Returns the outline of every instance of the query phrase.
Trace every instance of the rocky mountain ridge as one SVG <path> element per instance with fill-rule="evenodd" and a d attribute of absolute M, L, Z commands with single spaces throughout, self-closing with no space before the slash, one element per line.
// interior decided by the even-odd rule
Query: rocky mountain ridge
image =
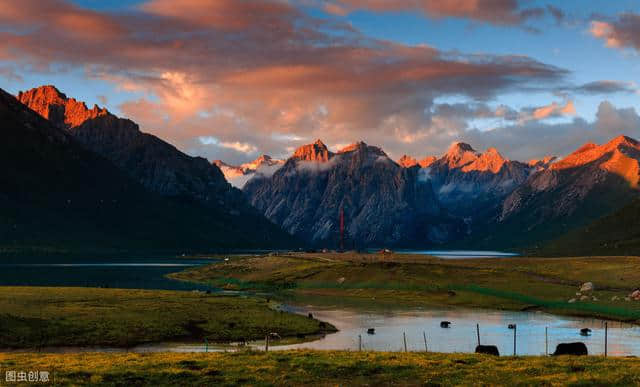
<path fill-rule="evenodd" d="M 320 139 L 298 148 L 279 170 L 270 177 L 252 179 L 242 188 L 252 204 L 270 219 L 292 233 L 314 242 L 336 241 L 339 208 L 348 207 L 356 215 L 347 217 L 347 231 L 350 238 L 363 245 L 380 244 L 437 244 L 463 237 L 471 232 L 475 226 L 486 221 L 498 211 L 500 202 L 514 187 L 523 182 L 536 169 L 523 163 L 507 160 L 493 147 L 482 153 L 476 151 L 467 143 L 454 143 L 442 157 L 426 157 L 420 161 L 405 155 L 396 163 L 380 148 L 359 141 L 333 153 Z M 364 193 L 369 196 L 370 208 L 351 198 Z M 409 200 L 401 190 L 411 187 L 407 192 L 413 192 Z M 403 214 L 398 218 L 392 211 Z M 417 222 L 414 214 L 422 218 Z M 371 224 L 378 224 L 372 230 Z"/>
<path fill-rule="evenodd" d="M 506 159 L 494 147 L 480 153 L 467 143 L 454 143 L 442 157 L 429 157 L 424 164 L 406 154 L 395 163 L 382 149 L 359 142 L 333 153 L 321 140 L 300 147 L 273 176 L 249 181 L 243 190 L 250 201 L 271 220 L 293 233 L 315 242 L 336 240 L 339 208 L 349 207 L 355 214 L 346 218 L 349 237 L 364 245 L 380 244 L 411 244 L 425 246 L 469 239 L 472 246 L 490 243 L 494 246 L 516 247 L 549 239 L 559 230 L 563 232 L 609 212 L 637 195 L 640 148 L 636 140 L 622 136 L 602 145 L 587 144 L 561 160 L 551 156 L 525 163 Z M 368 208 L 351 197 L 365 194 L 370 204 Z M 417 213 L 428 226 L 417 226 L 412 213 Z M 428 231 L 416 234 L 411 227 Z M 414 192 L 410 199 L 403 197 L 407 192 Z M 404 214 L 398 218 L 389 212 Z"/>
<path fill-rule="evenodd" d="M 56 127 L 71 135 L 74 139 L 88 150 L 97 153 L 118 167 L 150 192 L 179 202 L 196 203 L 209 209 L 212 213 L 225 214 L 231 216 L 227 222 L 229 228 L 244 229 L 243 224 L 251 224 L 259 234 L 254 237 L 267 242 L 272 236 L 274 241 L 288 239 L 280 229 L 267 220 L 248 203 L 241 191 L 231 186 L 226 180 L 220 169 L 204 158 L 187 155 L 168 143 L 155 136 L 142 132 L 136 123 L 130 120 L 117 117 L 106 110 L 96 107 L 88 109 L 85 104 L 67 96 L 52 86 L 44 86 L 17 94 L 18 100 L 47 120 Z"/>
<path fill-rule="evenodd" d="M 619 184 L 623 186 L 621 191 L 627 191 L 624 186 L 633 190 L 638 186 L 640 159 L 640 144 L 635 140 L 625 136 L 619 136 L 602 145 L 590 143 L 585 145 L 561 160 L 554 163 L 548 168 L 533 175 L 527 182 L 510 194 L 503 204 L 500 220 L 504 221 L 521 213 L 539 196 L 552 194 L 558 198 L 549 209 L 550 213 L 554 216 L 570 215 L 576 211 L 583 200 L 595 189 L 610 184 L 609 189 L 615 189 Z"/>
<path fill-rule="evenodd" d="M 419 169 L 403 168 L 388 157 L 380 148 L 360 142 L 348 146 L 335 153 L 331 152 L 321 140 L 298 148 L 282 167 L 269 178 L 249 180 L 243 190 L 253 205 L 270 219 L 291 233 L 314 243 L 336 245 L 339 238 L 339 215 L 341 208 L 345 216 L 346 237 L 350 246 L 401 245 L 420 239 L 433 243 L 441 242 L 461 232 L 463 225 L 460 221 L 450 218 L 440 206 L 428 182 L 420 182 L 417 177 Z"/>
<path fill-rule="evenodd" d="M 137 124 L 130 120 L 117 117 L 106 110 L 96 107 L 88 109 L 85 104 L 68 97 L 53 86 L 43 86 L 24 92 L 20 92 L 17 97 L 21 102 L 51 122 L 56 126 L 71 133 L 75 139 L 91 150 L 105 157 L 126 171 L 148 189 L 164 196 L 193 198 L 206 205 L 228 207 L 230 211 L 237 211 L 242 205 L 241 195 L 228 184 L 220 170 L 203 158 L 189 156 L 155 136 L 141 132 Z"/>
<path fill-rule="evenodd" d="M 3 167 L 0 171 L 0 239 L 0 244 L 5 252 L 26 253 L 30 256 L 39 251 L 49 254 L 84 254 L 84 260 L 102 254 L 124 256 L 128 254 L 172 254 L 188 252 L 205 252 L 242 247 L 262 248 L 275 242 L 284 243 L 291 239 L 282 232 L 279 240 L 255 218 L 244 224 L 229 212 L 201 206 L 195 202 L 178 201 L 149 191 L 123 170 L 104 157 L 88 149 L 68 131 L 59 127 L 27 107 L 12 96 L 0 89 L 0 161 Z"/>

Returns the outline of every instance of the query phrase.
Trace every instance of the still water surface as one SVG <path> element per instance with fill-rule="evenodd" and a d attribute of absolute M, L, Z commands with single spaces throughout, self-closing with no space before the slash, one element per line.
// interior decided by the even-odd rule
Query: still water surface
<path fill-rule="evenodd" d="M 271 345 L 270 350 L 310 349 L 325 350 L 358 350 L 360 337 L 363 350 L 390 351 L 404 351 L 404 333 L 406 337 L 408 351 L 425 351 L 425 335 L 428 351 L 450 353 L 460 352 L 465 353 L 474 352 L 477 341 L 476 323 L 480 329 L 481 344 L 497 346 L 501 355 L 513 355 L 514 349 L 513 344 L 514 330 L 508 328 L 508 324 L 516 324 L 516 354 L 521 355 L 544 355 L 547 351 L 547 342 L 545 338 L 545 327 L 548 334 L 548 352 L 552 353 L 558 343 L 582 341 L 587 345 L 589 354 L 602 354 L 604 350 L 604 320 L 586 319 L 558 316 L 542 313 L 467 309 L 395 311 L 385 313 L 348 310 L 326 310 L 288 307 L 289 310 L 305 314 L 311 312 L 315 318 L 329 322 L 338 328 L 339 332 L 327 335 L 317 340 L 293 345 Z M 640 327 L 618 322 L 608 321 L 608 355 L 613 356 L 640 356 Z M 157 344 L 145 345 L 134 348 L 134 352 L 196 352 L 234 350 L 234 348 L 210 345 L 205 348 L 204 344 Z M 580 328 L 590 328 L 594 332 L 589 336 L 580 336 Z M 439 327 L 442 320 L 451 321 L 451 327 L 447 329 Z M 264 342 L 253 342 L 252 346 L 257 349 L 264 349 Z M 367 334 L 367 328 L 375 328 L 375 335 Z"/>
<path fill-rule="evenodd" d="M 0 263 L 0 286 L 71 286 L 173 290 L 210 290 L 208 286 L 189 283 L 168 279 L 164 275 L 191 267 L 213 263 L 217 260 L 179 259 L 181 258 L 161 259 L 153 259 L 119 260 L 113 259 L 95 262 L 90 260 L 84 261 L 47 263 L 38 261 L 19 263 Z"/>
<path fill-rule="evenodd" d="M 477 340 L 476 323 L 479 327 L 481 344 L 496 345 L 502 355 L 513 355 L 514 330 L 508 328 L 508 324 L 516 324 L 516 353 L 520 355 L 538 355 L 546 353 L 545 327 L 548 333 L 548 351 L 553 352 L 557 343 L 583 341 L 587 346 L 590 354 L 599 354 L 604 352 L 604 320 L 565 317 L 536 312 L 500 311 L 469 309 L 436 309 L 386 313 L 372 313 L 344 310 L 313 310 L 314 317 L 333 323 L 340 331 L 313 342 L 278 347 L 278 349 L 310 348 L 317 349 L 343 349 L 358 350 L 360 335 L 363 349 L 387 351 L 404 351 L 403 333 L 406 334 L 408 351 L 425 351 L 424 339 L 426 335 L 428 351 L 443 352 L 474 352 Z M 615 356 L 640 355 L 640 327 L 618 322 L 608 321 L 608 354 Z M 581 336 L 579 332 L 581 328 L 589 328 L 593 330 L 590 336 Z M 451 328 L 445 329 L 440 327 L 440 321 L 451 321 Z M 367 328 L 375 328 L 375 335 L 367 334 Z"/>
<path fill-rule="evenodd" d="M 462 259 L 485 258 L 501 258 L 518 256 L 518 254 L 509 252 L 489 251 L 465 250 L 398 250 L 397 253 L 424 255 L 429 255 L 445 259 Z"/>

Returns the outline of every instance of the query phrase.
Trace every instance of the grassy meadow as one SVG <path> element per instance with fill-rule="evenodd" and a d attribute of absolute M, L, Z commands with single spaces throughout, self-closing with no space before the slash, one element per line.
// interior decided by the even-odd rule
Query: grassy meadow
<path fill-rule="evenodd" d="M 28 287 L 0 287 L 0 348 L 36 348 L 52 346 L 104 346 L 127 347 L 143 343 L 167 341 L 192 341 L 229 342 L 264 338 L 266 333 L 276 332 L 283 337 L 292 337 L 319 334 L 336 329 L 328 324 L 301 316 L 277 311 L 263 299 L 214 295 L 201 292 L 158 291 L 90 288 Z"/>
<path fill-rule="evenodd" d="M 635 358 L 571 357 L 491 357 L 487 355 L 459 354 L 319 351 L 260 352 L 243 351 L 235 353 L 192 353 L 188 354 L 168 353 L 144 354 L 40 354 L 0 353 L 0 370 L 48 370 L 56 385 L 215 385 L 224 386 L 247 385 L 265 386 L 276 385 L 319 385 L 323 386 L 348 385 L 484 385 L 488 386 L 505 385 L 594 385 L 627 386 L 640 384 L 640 360 Z"/>
<path fill-rule="evenodd" d="M 457 306 L 514 310 L 542 310 L 559 314 L 600 317 L 626 321 L 640 321 L 640 301 L 629 301 L 624 298 L 640 285 L 640 257 L 520 258 L 446 260 L 416 255 L 389 254 L 327 253 L 301 253 L 274 256 L 233 258 L 227 262 L 194 268 L 170 274 L 171 278 L 208 284 L 231 289 L 273 293 L 286 300 L 317 304 L 360 306 L 368 308 L 450 306 Z M 576 295 L 583 282 L 594 282 L 596 291 L 586 294 Z"/>

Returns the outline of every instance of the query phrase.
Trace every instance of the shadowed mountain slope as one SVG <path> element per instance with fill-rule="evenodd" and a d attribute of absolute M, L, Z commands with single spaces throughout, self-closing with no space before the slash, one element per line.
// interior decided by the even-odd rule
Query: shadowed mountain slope
<path fill-rule="evenodd" d="M 418 180 L 419 168 L 404 168 L 394 162 L 379 148 L 360 142 L 349 146 L 335 153 L 329 151 L 325 145 L 319 140 L 314 143 L 300 147 L 284 165 L 269 178 L 254 178 L 245 185 L 244 190 L 254 206 L 264 213 L 267 217 L 291 233 L 319 245 L 327 244 L 335 246 L 339 238 L 339 214 L 342 207 L 345 217 L 345 230 L 350 246 L 354 244 L 359 247 L 370 246 L 414 245 L 430 245 L 450 239 L 463 232 L 464 226 L 461 220 L 452 219 L 440 206 L 428 181 Z"/>
<path fill-rule="evenodd" d="M 572 231 L 546 244 L 537 254 L 565 256 L 614 255 L 640 255 L 640 197 L 613 213 Z"/>
<path fill-rule="evenodd" d="M 171 197 L 152 192 L 132 176 L 106 158 L 90 150 L 73 135 L 40 116 L 10 95 L 0 90 L 0 118 L 1 126 L 0 157 L 2 162 L 0 194 L 0 243 L 5 246 L 38 246 L 59 249 L 79 249 L 203 251 L 225 248 L 262 247 L 276 243 L 290 243 L 292 239 L 256 213 L 252 218 L 246 219 L 226 209 L 217 210 L 215 206 L 205 206 L 197 200 L 182 200 L 180 196 Z"/>

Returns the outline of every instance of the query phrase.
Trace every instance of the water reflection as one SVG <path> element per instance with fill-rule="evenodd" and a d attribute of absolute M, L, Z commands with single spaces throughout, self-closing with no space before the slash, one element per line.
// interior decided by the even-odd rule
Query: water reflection
<path fill-rule="evenodd" d="M 361 335 L 363 350 L 404 351 L 403 333 L 406 334 L 408 351 L 425 351 L 424 333 L 429 351 L 440 352 L 473 352 L 477 343 L 476 324 L 479 324 L 481 344 L 496 345 L 502 355 L 512 355 L 514 330 L 508 328 L 508 324 L 516 324 L 517 355 L 540 355 L 546 353 L 545 327 L 548 333 L 548 349 L 551 354 L 558 343 L 583 341 L 587 346 L 590 354 L 602 354 L 604 350 L 604 320 L 562 317 L 535 312 L 490 311 L 466 309 L 437 310 L 385 313 L 367 313 L 345 310 L 298 310 L 305 313 L 310 312 L 318 319 L 329 322 L 336 326 L 340 331 L 313 342 L 275 347 L 273 349 L 296 349 L 301 348 L 331 350 L 358 350 Z M 618 322 L 608 323 L 608 354 L 614 356 L 640 355 L 640 327 Z M 579 332 L 581 328 L 589 328 L 593 330 L 590 336 L 581 336 Z M 445 329 L 440 327 L 440 321 L 451 321 L 451 328 Z M 367 334 L 367 328 L 375 328 L 375 335 Z"/>
<path fill-rule="evenodd" d="M 484 258 L 501 258 L 519 256 L 515 253 L 492 251 L 461 250 L 400 250 L 396 253 L 408 254 L 425 255 L 435 256 L 439 258 L 448 259 L 461 259 Z"/>
<path fill-rule="evenodd" d="M 299 344 L 270 346 L 270 350 L 312 349 L 323 350 L 358 350 L 360 335 L 362 350 L 389 351 L 404 351 L 403 333 L 407 334 L 407 351 L 425 351 L 425 335 L 429 351 L 446 353 L 465 352 L 474 352 L 477 342 L 476 323 L 480 328 L 480 340 L 483 345 L 496 345 L 502 356 L 513 355 L 513 341 L 514 331 L 508 328 L 509 324 L 517 324 L 517 355 L 544 355 L 546 351 L 545 327 L 548 333 L 548 352 L 552 353 L 558 343 L 583 341 L 587 346 L 590 356 L 604 353 L 604 320 L 563 317 L 543 313 L 478 310 L 472 309 L 438 310 L 420 310 L 405 312 L 372 313 L 349 310 L 325 310 L 310 308 L 297 308 L 287 307 L 288 310 L 306 314 L 312 312 L 315 318 L 332 323 L 340 331 L 314 341 Z M 160 352 L 216 352 L 237 350 L 238 346 L 234 344 L 200 343 L 155 343 L 145 344 L 128 349 L 87 347 L 45 348 L 41 352 L 121 352 L 128 351 L 141 353 Z M 620 322 L 608 321 L 608 356 L 640 356 L 640 327 Z M 581 328 L 591 328 L 592 336 L 580 336 Z M 259 350 L 264 348 L 264 342 L 252 342 L 251 347 Z M 449 329 L 439 328 L 442 320 L 452 321 Z M 375 335 L 367 334 L 367 328 L 375 328 Z"/>
<path fill-rule="evenodd" d="M 163 259 L 156 258 L 152 259 L 138 259 L 134 261 L 125 259 L 113 259 L 97 262 L 90 259 L 62 262 L 50 262 L 34 259 L 30 262 L 6 262 L 0 263 L 0 286 L 73 286 L 96 287 L 147 289 L 180 290 L 217 290 L 208 286 L 172 280 L 165 276 L 170 273 L 182 270 L 188 267 L 193 267 L 212 263 L 217 260 L 199 259 L 185 259 L 181 258 Z"/>

